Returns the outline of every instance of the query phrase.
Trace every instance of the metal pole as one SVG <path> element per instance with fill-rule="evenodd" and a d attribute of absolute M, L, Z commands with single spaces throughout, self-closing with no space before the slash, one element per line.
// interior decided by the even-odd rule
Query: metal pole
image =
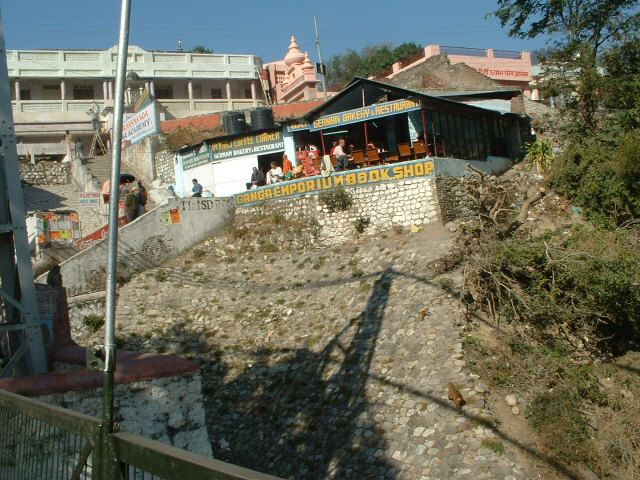
<path fill-rule="evenodd" d="M 20 178 L 13 114 L 9 91 L 9 80 L 2 18 L 0 14 L 0 190 L 0 237 L 0 281 L 4 307 L 11 317 L 21 316 L 24 335 L 19 335 L 17 331 L 9 332 L 10 337 L 23 336 L 17 343 L 28 344 L 30 373 L 45 373 L 47 369 L 47 360 L 43 340 L 41 323 L 38 308 L 26 228 L 26 215 Z M 18 353 L 26 350 L 19 347 L 16 356 L 11 360 L 16 362 L 20 359 Z M 0 332 L 13 326 L 4 324 L 0 328 Z M 15 322 L 16 318 L 9 318 L 10 322 Z"/>
<path fill-rule="evenodd" d="M 323 71 L 327 71 L 326 70 L 323 63 L 321 51 L 318 31 L 317 20 L 314 15 L 314 21 L 316 38 L 315 43 L 317 47 L 318 53 L 319 62 L 323 67 Z M 323 72 L 321 75 L 323 90 L 325 103 L 327 100 L 327 92 L 325 79 L 325 75 Z"/>
<path fill-rule="evenodd" d="M 116 87 L 113 130 L 112 129 L 113 141 L 110 193 L 110 199 L 107 266 L 106 293 L 106 314 L 104 344 L 105 353 L 103 399 L 103 424 L 108 433 L 112 433 L 113 425 L 113 383 L 115 368 L 115 314 L 117 262 L 118 220 L 118 207 L 121 151 L 126 68 L 127 60 L 130 8 L 131 0 L 122 0 L 121 16 L 116 78 Z"/>

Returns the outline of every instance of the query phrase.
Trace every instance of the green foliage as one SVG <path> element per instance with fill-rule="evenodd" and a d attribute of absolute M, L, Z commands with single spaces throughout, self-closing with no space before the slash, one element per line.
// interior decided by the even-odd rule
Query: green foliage
<path fill-rule="evenodd" d="M 593 131 L 598 127 L 598 114 L 605 98 L 604 92 L 608 86 L 599 69 L 599 61 L 603 48 L 615 47 L 636 37 L 640 19 L 637 0 L 583 0 L 579 2 L 550 0 L 543 1 L 531 0 L 498 0 L 498 9 L 491 14 L 499 19 L 502 26 L 510 26 L 509 35 L 522 38 L 532 38 L 542 35 L 548 37 L 551 50 L 545 61 L 545 68 L 537 84 L 545 97 L 563 97 L 568 108 L 566 112 L 587 129 Z"/>
<path fill-rule="evenodd" d="M 278 246 L 272 243 L 264 243 L 260 245 L 259 250 L 260 252 L 265 253 L 273 253 L 279 251 L 279 250 Z"/>
<path fill-rule="evenodd" d="M 549 169 L 553 160 L 553 149 L 550 142 L 537 140 L 539 141 L 531 143 L 525 141 L 525 148 L 529 164 L 529 168 L 535 168 L 539 173 L 543 173 Z"/>
<path fill-rule="evenodd" d="M 199 45 L 192 48 L 191 52 L 196 53 L 201 53 L 210 54 L 214 52 L 210 49 L 209 49 L 202 45 Z"/>
<path fill-rule="evenodd" d="M 640 129 L 621 137 L 614 137 L 602 135 L 573 141 L 560 157 L 556 173 L 551 180 L 551 185 L 570 198 L 577 206 L 581 207 L 590 220 L 600 225 L 612 227 L 640 217 Z"/>
<path fill-rule="evenodd" d="M 389 44 L 379 44 L 364 47 L 359 53 L 352 49 L 348 49 L 345 54 L 332 56 L 327 63 L 327 82 L 330 89 L 335 90 L 340 90 L 346 86 L 355 77 L 368 77 L 381 73 L 393 64 L 408 57 L 410 57 L 420 52 L 422 47 L 412 42 L 402 44 L 394 48 Z"/>
<path fill-rule="evenodd" d="M 351 207 L 353 203 L 353 199 L 351 194 L 341 187 L 322 191 L 318 196 L 318 200 L 321 204 L 326 206 L 330 212 L 345 211 Z"/>
<path fill-rule="evenodd" d="M 104 324 L 105 320 L 103 315 L 93 314 L 88 314 L 83 316 L 82 322 L 91 332 L 95 332 L 99 330 Z"/>
<path fill-rule="evenodd" d="M 635 342 L 640 341 L 640 253 L 638 247 L 640 232 L 620 230 L 614 232 L 584 228 L 575 230 L 568 235 L 558 233 L 542 238 L 504 242 L 495 246 L 492 253 L 478 265 L 475 280 L 479 299 L 493 312 L 510 320 L 524 321 L 541 329 L 561 325 L 563 330 L 587 343 L 589 347 L 617 354 L 625 352 Z"/>
<path fill-rule="evenodd" d="M 354 223 L 355 230 L 359 233 L 362 234 L 371 223 L 371 221 L 369 217 L 358 217 Z"/>
<path fill-rule="evenodd" d="M 591 448 L 589 438 L 589 428 L 581 409 L 581 400 L 574 391 L 566 387 L 557 387 L 539 395 L 532 401 L 527 410 L 527 418 L 534 429 L 538 433 L 544 447 L 548 451 L 568 462 L 577 462 L 588 463 L 591 457 Z"/>

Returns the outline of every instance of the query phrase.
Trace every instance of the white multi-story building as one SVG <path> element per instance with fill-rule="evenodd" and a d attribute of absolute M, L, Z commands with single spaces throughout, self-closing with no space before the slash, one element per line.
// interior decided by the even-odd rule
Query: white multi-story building
<path fill-rule="evenodd" d="M 115 78 L 117 63 L 117 45 L 107 50 L 8 50 L 7 58 L 16 135 L 22 143 L 58 143 L 67 130 L 85 143 L 90 142 L 94 130 L 92 124 L 93 112 L 100 111 L 98 119 L 104 132 L 111 123 L 115 90 Z M 243 110 L 264 106 L 266 102 L 259 74 L 262 69 L 262 58 L 252 55 L 216 54 L 184 52 L 146 51 L 136 46 L 130 46 L 128 51 L 126 93 L 125 103 L 134 103 L 145 86 L 158 102 L 161 120 L 181 118 L 213 112 Z"/>

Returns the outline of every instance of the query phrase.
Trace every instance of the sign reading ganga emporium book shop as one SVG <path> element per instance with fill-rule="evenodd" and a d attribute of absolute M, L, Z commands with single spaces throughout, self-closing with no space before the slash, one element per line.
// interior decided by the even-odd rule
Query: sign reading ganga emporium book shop
<path fill-rule="evenodd" d="M 315 131 L 337 126 L 364 121 L 396 114 L 420 109 L 420 105 L 419 101 L 407 99 L 393 101 L 377 104 L 370 106 L 342 112 L 335 114 L 322 116 L 315 120 L 310 127 L 310 131 Z"/>
<path fill-rule="evenodd" d="M 292 197 L 301 195 L 318 193 L 338 187 L 354 187 L 409 178 L 434 176 L 434 165 L 432 160 L 425 159 L 390 166 L 385 165 L 363 169 L 334 173 L 329 176 L 317 176 L 274 184 L 234 195 L 234 199 L 237 206 L 246 205 L 272 199 Z"/>

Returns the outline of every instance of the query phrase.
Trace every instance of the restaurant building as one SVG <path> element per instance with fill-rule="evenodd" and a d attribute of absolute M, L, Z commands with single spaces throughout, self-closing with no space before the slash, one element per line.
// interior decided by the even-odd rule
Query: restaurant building
<path fill-rule="evenodd" d="M 283 152 L 293 160 L 312 149 L 318 151 L 313 157 L 319 164 L 319 157 L 330 153 L 333 142 L 344 138 L 351 151 L 356 168 L 365 168 L 373 165 L 417 160 L 430 157 L 485 161 L 492 157 L 516 159 L 521 155 L 522 142 L 529 139 L 523 137 L 529 130 L 527 116 L 485 108 L 433 96 L 372 80 L 357 78 L 345 89 L 298 119 L 290 119 L 267 129 L 209 139 L 199 145 L 182 148 L 176 155 L 176 193 L 181 196 L 190 196 L 191 182 L 195 177 L 212 196 L 229 196 L 246 189 L 253 166 L 267 172 L 271 161 L 281 165 Z M 505 97 L 519 95 L 518 91 L 503 91 Z"/>

